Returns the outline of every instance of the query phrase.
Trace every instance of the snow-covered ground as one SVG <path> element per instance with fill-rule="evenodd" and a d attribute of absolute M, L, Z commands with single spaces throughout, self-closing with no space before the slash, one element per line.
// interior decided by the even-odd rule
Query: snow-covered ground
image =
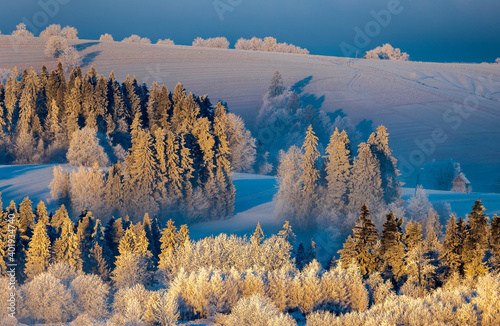
<path fill-rule="evenodd" d="M 251 128 L 273 74 L 277 69 L 282 73 L 286 87 L 296 85 L 305 101 L 317 105 L 334 116 L 339 114 L 349 116 L 355 124 L 361 123 L 368 130 L 382 124 L 389 128 L 391 147 L 401 164 L 400 168 L 408 185 L 415 184 L 417 172 L 426 162 L 451 158 L 459 163 L 476 191 L 500 191 L 500 81 L 500 64 L 472 64 L 381 61 L 307 55 L 301 55 L 173 46 L 114 43 L 102 43 L 95 41 L 79 40 L 74 42 L 84 59 L 84 71 L 92 64 L 100 74 L 108 75 L 113 69 L 120 81 L 128 74 L 135 75 L 139 81 L 164 83 L 171 91 L 177 82 L 183 83 L 187 90 L 200 94 L 208 94 L 213 103 L 219 100 L 227 101 L 230 110 L 242 116 Z M 38 71 L 44 63 L 51 69 L 56 68 L 56 60 L 43 56 L 44 39 L 16 40 L 7 36 L 0 36 L 0 69 L 10 69 L 15 65 L 21 70 L 33 66 Z"/>

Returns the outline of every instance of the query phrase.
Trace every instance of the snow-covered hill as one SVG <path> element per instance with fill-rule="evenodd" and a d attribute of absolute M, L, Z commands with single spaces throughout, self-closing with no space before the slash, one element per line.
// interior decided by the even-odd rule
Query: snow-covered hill
<path fill-rule="evenodd" d="M 305 55 L 298 55 L 172 46 L 113 43 L 100 43 L 96 41 L 78 40 L 75 44 L 84 58 L 85 69 L 94 64 L 99 73 L 107 75 L 113 69 L 120 81 L 130 74 L 149 84 L 155 81 L 166 84 L 171 91 L 177 82 L 182 82 L 187 89 L 198 94 L 208 94 L 212 101 L 223 100 L 227 102 L 230 110 L 242 116 L 251 128 L 274 71 L 279 70 L 283 76 L 286 86 L 296 85 L 301 90 L 302 98 L 335 115 L 348 115 L 355 124 L 361 123 L 365 130 L 384 124 L 389 128 L 391 146 L 400 161 L 404 179 L 410 187 L 415 184 L 416 174 L 425 162 L 450 158 L 460 163 L 475 191 L 500 191 L 500 78 L 500 64 L 453 64 L 410 62 L 394 62 Z M 0 68 L 9 69 L 16 65 L 19 69 L 33 67 L 38 70 L 45 63 L 50 70 L 56 67 L 56 61 L 43 56 L 44 40 L 37 38 L 21 42 L 7 36 L 0 36 Z"/>

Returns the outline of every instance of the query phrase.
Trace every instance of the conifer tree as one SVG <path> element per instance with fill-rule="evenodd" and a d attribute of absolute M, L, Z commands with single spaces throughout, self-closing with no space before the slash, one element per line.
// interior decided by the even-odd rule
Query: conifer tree
<path fill-rule="evenodd" d="M 107 133 L 110 134 L 114 132 L 117 127 L 121 125 L 122 127 L 122 132 L 127 131 L 123 129 L 125 125 L 125 112 L 124 108 L 123 95 L 121 91 L 120 84 L 116 80 L 114 72 L 112 71 L 108 79 L 108 89 L 107 96 L 108 110 L 109 114 L 107 118 Z"/>
<path fill-rule="evenodd" d="M 373 152 L 379 163 L 381 179 L 381 184 L 384 194 L 384 200 L 388 205 L 396 200 L 400 199 L 401 195 L 397 178 L 400 174 L 397 168 L 397 160 L 392 155 L 392 151 L 389 147 L 389 142 L 387 128 L 381 125 L 376 129 L 378 130 L 370 135 L 368 142 Z"/>
<path fill-rule="evenodd" d="M 146 234 L 147 239 L 149 244 L 148 250 L 151 252 L 152 256 L 156 261 L 161 251 L 161 246 L 159 234 L 159 230 L 156 229 L 158 224 L 151 220 L 148 213 L 146 213 L 143 218 L 142 226 Z"/>
<path fill-rule="evenodd" d="M 255 230 L 251 238 L 251 243 L 254 245 L 260 245 L 264 238 L 264 234 L 259 222 L 258 222 Z"/>
<path fill-rule="evenodd" d="M 179 128 L 184 117 L 183 112 L 183 105 L 186 98 L 186 93 L 184 87 L 179 82 L 175 87 L 172 95 L 172 99 L 173 111 L 170 120 L 173 129 L 176 130 Z"/>
<path fill-rule="evenodd" d="M 55 242 L 53 247 L 54 261 L 57 262 L 64 262 L 68 264 L 72 267 L 78 270 L 82 270 L 82 261 L 79 241 L 78 236 L 74 233 L 73 228 L 73 224 L 68 216 L 64 221 L 62 226 L 61 235 Z"/>
<path fill-rule="evenodd" d="M 50 225 L 54 232 L 53 236 L 58 237 L 61 235 L 61 231 L 64 223 L 69 217 L 68 213 L 64 204 L 60 206 L 60 207 L 50 219 Z M 50 238 L 53 242 L 56 238 Z"/>
<path fill-rule="evenodd" d="M 194 162 L 192 157 L 190 148 L 187 143 L 186 138 L 193 142 L 192 135 L 184 134 L 184 133 L 180 135 L 180 149 L 179 154 L 180 164 L 180 168 L 182 172 L 182 201 L 183 199 L 185 209 L 188 214 L 192 214 L 194 209 L 194 200 L 193 196 L 194 192 L 193 187 L 193 182 L 195 170 L 193 166 Z"/>
<path fill-rule="evenodd" d="M 494 265 L 497 269 L 500 268 L 500 217 L 496 214 L 492 217 L 491 222 L 491 232 L 490 240 L 492 252 L 494 259 Z"/>
<path fill-rule="evenodd" d="M 277 173 L 279 189 L 276 195 L 277 205 L 276 210 L 277 216 L 283 219 L 290 218 L 293 223 L 300 222 L 297 218 L 301 199 L 301 188 L 300 179 L 302 174 L 301 167 L 301 163 L 302 151 L 295 146 L 291 146 L 287 152 L 281 151 L 280 154 L 279 164 Z"/>
<path fill-rule="evenodd" d="M 234 209 L 235 189 L 231 177 L 231 163 L 229 159 L 230 155 L 229 147 L 224 128 L 224 123 L 226 111 L 225 107 L 219 102 L 215 108 L 213 130 L 215 141 L 214 152 L 216 169 L 215 176 L 216 189 L 215 198 L 216 203 L 215 207 L 212 211 L 212 218 L 219 216 L 225 217 L 231 215 Z"/>
<path fill-rule="evenodd" d="M 280 95 L 284 93 L 284 89 L 282 77 L 278 70 L 276 71 L 273 76 L 271 83 L 268 90 L 269 97 L 275 97 Z"/>
<path fill-rule="evenodd" d="M 92 234 L 92 247 L 90 251 L 91 272 L 100 276 L 103 280 L 108 281 L 110 272 L 109 267 L 110 255 L 105 239 L 104 229 L 101 224 L 97 218 L 95 225 L 94 230 Z"/>
<path fill-rule="evenodd" d="M 80 128 L 79 121 L 80 116 L 82 113 L 82 102 L 83 98 L 82 91 L 82 83 L 81 79 L 77 77 L 75 80 L 75 84 L 73 88 L 69 89 L 69 93 L 65 96 L 64 100 L 65 116 L 65 129 L 67 137 L 68 143 L 72 138 L 73 133 Z"/>
<path fill-rule="evenodd" d="M 81 253 L 83 271 L 87 273 L 91 271 L 94 263 L 91 259 L 91 252 L 93 244 L 92 234 L 93 234 L 96 222 L 91 212 L 87 211 L 85 215 L 81 217 L 78 223 L 77 232 L 77 236 Z"/>
<path fill-rule="evenodd" d="M 105 186 L 105 202 L 108 209 L 109 215 L 114 215 L 119 213 L 124 212 L 124 181 L 123 168 L 119 162 L 111 167 L 108 173 Z"/>
<path fill-rule="evenodd" d="M 51 256 L 50 247 L 50 241 L 49 237 L 47 233 L 46 227 L 43 221 L 39 221 L 36 225 L 33 235 L 29 243 L 29 248 L 27 252 L 27 259 L 26 263 L 25 272 L 29 279 L 33 279 L 37 275 L 46 271 L 49 265 Z"/>
<path fill-rule="evenodd" d="M 11 75 L 8 80 L 5 86 L 5 94 L 4 103 L 6 110 L 6 119 L 7 131 L 9 132 L 13 131 L 14 127 L 14 122 L 15 112 L 17 112 L 19 99 L 18 98 L 18 92 L 17 71 L 16 74 Z"/>
<path fill-rule="evenodd" d="M 299 213 L 299 217 L 303 218 L 301 225 L 301 227 L 310 227 L 313 223 L 312 219 L 318 199 L 317 189 L 319 178 L 319 172 L 316 161 L 320 155 L 317 147 L 318 143 L 318 139 L 315 135 L 311 124 L 306 133 L 306 137 L 302 149 L 303 153 L 301 161 L 301 166 L 302 174 L 300 181 L 302 185 L 301 194 L 302 195 Z"/>
<path fill-rule="evenodd" d="M 464 242 L 463 259 L 464 257 L 464 270 L 467 276 L 480 276 L 486 273 L 488 269 L 484 261 L 483 261 L 485 254 L 489 247 L 488 242 L 488 218 L 484 212 L 485 210 L 480 199 L 478 199 L 472 208 L 472 211 L 469 215 L 469 220 L 467 224 L 467 235 Z"/>
<path fill-rule="evenodd" d="M 406 233 L 404 238 L 408 251 L 411 251 L 421 244 L 423 243 L 422 227 L 421 227 L 420 223 L 413 221 L 409 221 L 406 227 Z"/>
<path fill-rule="evenodd" d="M 349 237 L 345 244 L 343 249 L 339 251 L 341 260 L 345 268 L 354 261 L 358 266 L 362 275 L 366 277 L 371 273 L 376 270 L 378 263 L 378 254 L 376 251 L 375 247 L 379 237 L 375 226 L 370 218 L 369 219 L 370 214 L 366 204 L 363 204 L 359 218 L 356 225 L 353 228 L 353 235 Z"/>
<path fill-rule="evenodd" d="M 337 211 L 343 211 L 347 204 L 351 165 L 352 165 L 351 161 L 350 142 L 344 129 L 340 134 L 337 128 L 336 128 L 330 139 L 330 141 L 326 149 L 327 156 L 325 158 L 325 164 L 327 188 L 325 199 L 326 207 L 335 209 Z"/>
<path fill-rule="evenodd" d="M 137 87 L 138 89 L 137 82 L 134 75 L 132 79 L 128 74 L 126 78 L 122 85 L 121 89 L 123 96 L 124 102 L 125 116 L 126 122 L 130 125 L 133 119 L 137 116 L 142 120 L 142 114 L 140 104 L 141 104 L 141 100 L 138 94 Z"/>
<path fill-rule="evenodd" d="M 296 238 L 296 235 L 293 233 L 291 225 L 290 226 L 289 221 L 285 221 L 285 223 L 280 231 L 278 232 L 278 236 L 283 238 L 283 239 L 287 241 L 292 245 Z"/>
<path fill-rule="evenodd" d="M 124 236 L 125 232 L 121 218 L 116 219 L 112 218 L 108 223 L 105 232 L 105 237 L 106 243 L 110 251 L 110 259 L 111 257 L 110 263 L 114 265 L 114 261 L 119 253 L 118 248 L 122 237 Z"/>
<path fill-rule="evenodd" d="M 381 186 L 380 167 L 375 157 L 372 153 L 369 145 L 365 143 L 360 143 L 358 151 L 358 155 L 353 163 L 351 180 L 349 187 L 349 206 L 352 211 L 355 207 L 359 207 L 365 202 L 370 207 L 378 207 L 383 196 L 383 192 Z"/>
<path fill-rule="evenodd" d="M 37 137 L 42 130 L 40 120 L 37 114 L 36 114 L 39 84 L 39 80 L 35 71 L 31 68 L 28 74 L 23 79 L 22 86 L 23 84 L 19 100 L 19 118 L 17 126 L 18 133 L 32 133 Z"/>
<path fill-rule="evenodd" d="M 459 226 L 454 215 L 451 216 L 446 227 L 446 231 L 443 246 L 443 251 L 441 255 L 440 260 L 442 261 L 443 265 L 447 267 L 450 273 L 459 273 L 463 276 L 463 263 L 462 259 L 464 235 L 461 234 L 460 226 Z"/>
<path fill-rule="evenodd" d="M 306 260 L 307 260 L 306 254 L 304 246 L 302 242 L 300 242 L 297 248 L 296 256 L 295 259 L 296 265 L 299 270 L 302 270 L 305 265 L 307 264 Z"/>
<path fill-rule="evenodd" d="M 159 96 L 157 105 L 157 109 L 154 116 L 154 125 L 159 128 L 162 128 L 169 131 L 169 117 L 173 110 L 172 105 L 170 98 L 170 94 L 166 86 L 162 85 L 162 87 Z"/>
<path fill-rule="evenodd" d="M 148 102 L 147 107 L 148 125 L 152 133 L 155 134 L 155 131 L 158 127 L 157 115 L 159 108 L 160 96 L 160 92 L 159 87 L 156 81 L 152 83 L 152 85 Z"/>
<path fill-rule="evenodd" d="M 381 239 L 380 256 L 384 261 L 384 272 L 393 277 L 395 281 L 398 281 L 400 277 L 404 274 L 404 265 L 405 249 L 401 227 L 403 223 L 403 218 L 397 218 L 392 211 L 386 215 L 386 221 L 383 225 L 383 229 Z"/>
<path fill-rule="evenodd" d="M 26 237 L 31 237 L 31 232 L 33 231 L 35 224 L 34 215 L 32 206 L 32 202 L 29 197 L 25 197 L 19 206 L 19 227 L 22 234 L 28 236 Z"/>
<path fill-rule="evenodd" d="M 207 180 L 213 177 L 214 163 L 214 150 L 215 140 L 211 130 L 211 125 L 209 119 L 205 117 L 197 119 L 193 127 L 193 132 L 196 142 L 196 152 L 194 153 L 193 164 L 197 173 L 198 183 L 203 184 L 207 182 Z"/>
<path fill-rule="evenodd" d="M 127 201 L 129 204 L 129 211 L 133 212 L 135 216 L 140 216 L 148 212 L 154 214 L 158 211 L 158 206 L 153 197 L 157 192 L 157 161 L 153 151 L 153 143 L 151 135 L 146 131 L 140 130 L 134 140 L 130 151 L 127 157 L 126 165 L 125 169 L 126 173 L 127 191 Z"/>
<path fill-rule="evenodd" d="M 161 252 L 159 256 L 159 264 L 158 266 L 160 269 L 165 267 L 170 258 L 173 254 L 177 247 L 178 243 L 177 230 L 172 220 L 167 221 L 167 227 L 162 230 L 162 236 L 160 240 L 161 244 Z"/>
<path fill-rule="evenodd" d="M 182 224 L 177 234 L 177 236 L 178 242 L 180 247 L 184 246 L 185 242 L 190 240 L 188 227 L 186 224 Z"/>

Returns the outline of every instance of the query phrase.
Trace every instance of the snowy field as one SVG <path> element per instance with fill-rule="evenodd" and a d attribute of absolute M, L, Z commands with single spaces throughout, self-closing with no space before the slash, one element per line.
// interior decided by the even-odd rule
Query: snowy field
<path fill-rule="evenodd" d="M 218 100 L 226 101 L 230 110 L 242 116 L 251 129 L 274 71 L 279 70 L 283 76 L 285 85 L 298 90 L 304 102 L 320 107 L 334 116 L 347 115 L 367 133 L 381 124 L 387 125 L 390 135 L 391 147 L 401 164 L 400 168 L 408 185 L 415 185 L 416 173 L 426 162 L 451 158 L 460 163 L 475 191 L 500 192 L 500 95 L 500 64 L 482 64 L 435 63 L 380 61 L 306 55 L 298 55 L 176 46 L 112 43 L 84 40 L 73 41 L 84 60 L 84 71 L 94 64 L 98 72 L 107 76 L 113 69 L 120 81 L 128 74 L 135 75 L 139 81 L 164 83 L 171 91 L 179 81 L 189 90 L 198 94 L 208 94 L 213 104 Z M 15 65 L 21 70 L 33 66 L 38 71 L 44 63 L 50 69 L 56 68 L 56 60 L 43 56 L 44 40 L 37 37 L 28 41 L 0 35 L 0 69 L 11 69 Z"/>

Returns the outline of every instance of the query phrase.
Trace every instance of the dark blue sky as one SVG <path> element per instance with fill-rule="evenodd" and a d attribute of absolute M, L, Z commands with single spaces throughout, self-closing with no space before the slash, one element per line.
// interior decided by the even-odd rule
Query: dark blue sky
<path fill-rule="evenodd" d="M 97 39 L 103 33 L 110 33 L 117 41 L 134 33 L 149 38 L 154 42 L 160 38 L 171 38 L 178 44 L 190 44 L 195 37 L 226 36 L 233 45 L 239 37 L 256 37 L 274 36 L 281 42 L 288 42 L 308 49 L 314 54 L 342 56 L 341 43 L 353 45 L 361 55 L 367 50 L 388 42 L 410 54 L 412 60 L 446 62 L 493 62 L 500 54 L 500 1 L 496 0 L 184 0 L 180 1 L 160 0 L 17 0 L 1 2 L 0 29 L 4 34 L 10 33 L 21 20 L 27 20 L 31 30 L 37 34 L 47 25 L 54 23 L 73 26 L 78 29 L 80 38 Z M 382 24 L 377 22 L 371 12 L 378 13 L 389 8 L 393 11 L 387 24 L 387 15 L 383 16 Z M 356 27 L 369 35 L 358 35 L 357 47 L 355 41 Z"/>

